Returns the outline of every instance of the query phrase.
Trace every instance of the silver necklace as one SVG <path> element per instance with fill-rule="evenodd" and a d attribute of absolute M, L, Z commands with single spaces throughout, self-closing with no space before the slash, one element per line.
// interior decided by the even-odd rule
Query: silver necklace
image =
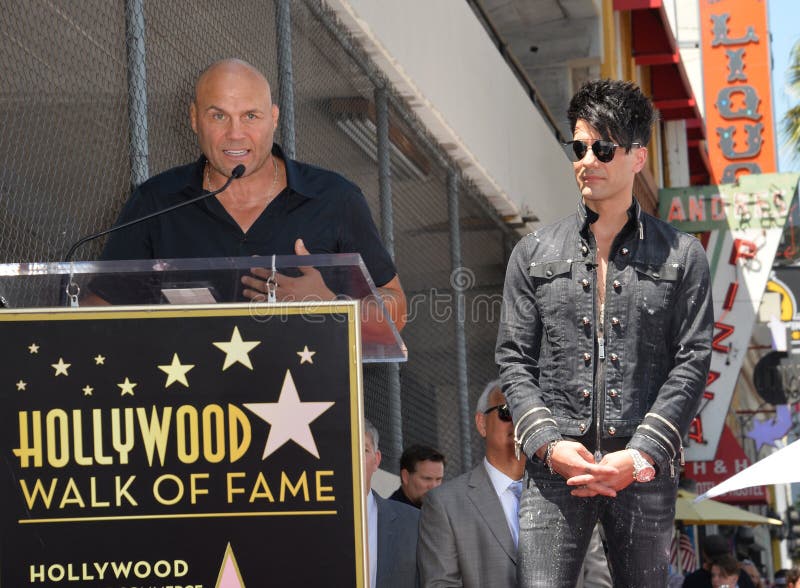
<path fill-rule="evenodd" d="M 270 188 L 268 192 L 268 198 L 272 197 L 277 184 L 279 171 L 276 159 L 274 156 L 272 156 L 273 168 L 274 171 L 273 178 Z M 210 178 L 210 165 L 207 160 L 205 168 L 205 178 L 209 193 L 214 191 Z"/>

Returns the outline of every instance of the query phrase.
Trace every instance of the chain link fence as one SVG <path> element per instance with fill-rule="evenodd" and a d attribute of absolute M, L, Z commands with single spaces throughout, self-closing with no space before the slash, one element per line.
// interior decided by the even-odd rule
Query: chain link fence
<path fill-rule="evenodd" d="M 459 180 L 460 268 L 452 268 L 451 232 L 455 229 L 448 206 L 448 174 L 459 172 L 369 60 L 320 0 L 194 0 L 177 3 L 158 0 L 105 1 L 7 0 L 0 15 L 0 118 L 4 130 L 0 141 L 0 262 L 57 261 L 80 236 L 111 226 L 132 187 L 152 175 L 200 156 L 187 116 L 195 78 L 206 65 L 224 57 L 237 57 L 253 63 L 272 81 L 273 99 L 292 122 L 275 140 L 293 143 L 297 159 L 335 170 L 360 185 L 381 228 L 381 178 L 378 164 L 376 91 L 384 87 L 389 96 L 389 120 L 392 221 L 396 263 L 409 303 L 410 320 L 403 333 L 410 360 L 399 367 L 399 391 L 391 385 L 393 365 L 371 365 L 364 368 L 366 414 L 380 429 L 385 470 L 398 472 L 400 447 L 382 442 L 399 423 L 403 446 L 423 442 L 437 447 L 448 456 L 447 478 L 461 473 L 482 457 L 482 443 L 475 430 L 471 413 L 486 382 L 497 377 L 493 356 L 506 258 L 514 239 L 474 188 Z M 466 373 L 459 373 L 457 334 L 462 327 L 466 342 Z M 101 240 L 83 246 L 76 258 L 95 259 L 103 245 Z M 288 9 L 292 26 L 277 26 L 280 5 Z M 456 317 L 458 293 L 463 293 L 466 313 L 463 322 Z M 392 395 L 400 394 L 401 415 L 392 415 Z M 466 392 L 469 402 L 467 421 L 458 399 Z M 291 78 L 288 93 L 280 82 Z"/>

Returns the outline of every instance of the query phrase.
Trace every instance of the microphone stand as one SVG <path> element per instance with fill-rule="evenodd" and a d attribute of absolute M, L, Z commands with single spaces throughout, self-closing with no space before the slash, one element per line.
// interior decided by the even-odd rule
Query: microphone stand
<path fill-rule="evenodd" d="M 87 242 L 108 234 L 140 223 L 150 219 L 219 194 L 228 188 L 233 181 L 243 176 L 246 170 L 245 165 L 239 164 L 232 171 L 224 185 L 217 190 L 206 193 L 163 209 L 112 227 L 103 231 L 88 235 L 80 239 L 72 245 L 64 257 L 63 262 L 70 262 L 73 255 L 80 246 Z M 79 286 L 73 282 L 71 272 L 65 284 L 62 278 L 62 290 L 72 307 L 78 307 Z M 66 303 L 62 294 L 62 304 Z"/>

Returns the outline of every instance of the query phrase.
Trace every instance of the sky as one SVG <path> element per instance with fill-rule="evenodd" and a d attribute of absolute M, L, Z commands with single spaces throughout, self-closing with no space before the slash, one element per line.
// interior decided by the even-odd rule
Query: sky
<path fill-rule="evenodd" d="M 769 0 L 768 7 L 768 21 L 771 34 L 771 50 L 773 62 L 772 81 L 773 107 L 775 118 L 778 153 L 778 168 L 780 172 L 800 171 L 800 158 L 792 159 L 788 153 L 780 129 L 782 116 L 788 109 L 800 101 L 800 96 L 791 94 L 787 89 L 787 73 L 791 49 L 800 38 L 800 29 L 797 25 L 796 15 L 800 4 L 800 0 Z M 792 497 L 794 501 L 800 500 L 800 484 L 792 484 Z"/>
<path fill-rule="evenodd" d="M 793 46 L 800 38 L 800 28 L 797 24 L 797 14 L 800 7 L 800 0 L 769 0 L 768 7 L 769 26 L 772 37 L 772 56 L 773 60 L 772 83 L 773 103 L 776 125 L 776 134 L 779 152 L 779 171 L 785 172 L 794 171 L 800 171 L 800 159 L 792 160 L 784 145 L 784 138 L 780 132 L 781 120 L 785 112 L 800 101 L 800 96 L 790 94 L 787 90 L 787 72 L 789 64 L 790 53 Z"/>

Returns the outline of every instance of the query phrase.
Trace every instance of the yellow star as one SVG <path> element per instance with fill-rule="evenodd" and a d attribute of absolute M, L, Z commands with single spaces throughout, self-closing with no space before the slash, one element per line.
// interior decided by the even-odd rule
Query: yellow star
<path fill-rule="evenodd" d="M 27 383 L 25 381 L 21 380 L 16 383 L 16 386 L 18 391 L 22 391 L 26 390 Z"/>
<path fill-rule="evenodd" d="M 96 365 L 104 365 L 105 359 L 107 359 L 103 356 L 99 354 L 94 358 Z"/>
<path fill-rule="evenodd" d="M 134 394 L 133 388 L 139 385 L 130 381 L 128 377 L 126 377 L 124 383 L 117 384 L 121 389 L 121 397 L 127 394 L 133 396 Z"/>
<path fill-rule="evenodd" d="M 63 358 L 59 358 L 58 364 L 50 364 L 55 370 L 55 376 L 63 375 L 68 376 L 68 368 L 72 365 L 64 362 Z"/>
<path fill-rule="evenodd" d="M 238 327 L 234 327 L 232 336 L 230 342 L 213 342 L 213 345 L 224 351 L 226 355 L 223 367 L 223 371 L 235 363 L 240 363 L 251 370 L 253 369 L 249 356 L 249 352 L 261 343 L 260 341 L 243 341 L 239 332 Z"/>
<path fill-rule="evenodd" d="M 91 396 L 93 391 L 93 389 L 91 386 L 87 385 L 82 389 L 83 391 L 85 396 Z"/>
<path fill-rule="evenodd" d="M 315 355 L 316 351 L 310 351 L 306 345 L 302 351 L 295 352 L 300 356 L 300 364 L 307 363 L 313 364 L 313 359 L 311 358 Z"/>
<path fill-rule="evenodd" d="M 39 347 L 40 346 L 35 343 L 32 343 L 28 348 L 30 353 L 33 354 L 38 354 Z"/>
<path fill-rule="evenodd" d="M 185 374 L 195 366 L 192 364 L 181 365 L 177 353 L 174 353 L 171 365 L 160 365 L 157 367 L 168 375 L 165 388 L 170 386 L 173 382 L 179 382 L 188 388 L 189 386 L 188 381 Z"/>

